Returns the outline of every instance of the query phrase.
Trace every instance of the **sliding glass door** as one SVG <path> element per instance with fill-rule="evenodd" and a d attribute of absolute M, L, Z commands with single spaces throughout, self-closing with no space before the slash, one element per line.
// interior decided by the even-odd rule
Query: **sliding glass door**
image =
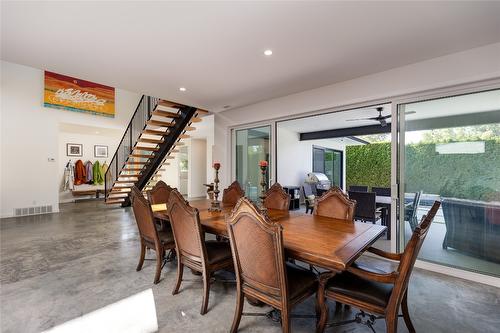
<path fill-rule="evenodd" d="M 439 200 L 443 203 L 432 225 L 419 255 L 419 259 L 458 268 L 500 277 L 500 89 L 403 104 L 397 106 L 400 119 L 399 146 L 400 158 L 399 162 L 400 202 L 400 233 L 401 247 L 405 245 L 416 226 L 435 200 Z"/>
<path fill-rule="evenodd" d="M 343 157 L 343 152 L 338 150 L 331 149 L 317 146 L 313 146 L 313 172 L 323 173 L 327 176 L 333 186 L 334 185 L 343 188 L 343 163 L 342 165 Z"/>
<path fill-rule="evenodd" d="M 235 149 L 234 153 L 235 159 L 235 178 L 241 185 L 245 191 L 246 196 L 253 200 L 257 200 L 259 195 L 259 188 L 261 171 L 258 163 L 263 160 L 268 161 L 268 171 L 266 181 L 268 185 L 270 179 L 269 174 L 272 170 L 270 155 L 271 147 L 270 143 L 271 139 L 271 126 L 263 126 L 261 127 L 249 128 L 245 129 L 235 130 L 234 141 L 235 139 Z"/>

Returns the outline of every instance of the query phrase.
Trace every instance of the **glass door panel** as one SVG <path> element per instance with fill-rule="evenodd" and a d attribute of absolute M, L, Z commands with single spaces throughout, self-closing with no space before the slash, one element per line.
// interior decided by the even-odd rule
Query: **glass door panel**
<path fill-rule="evenodd" d="M 401 119 L 400 150 L 402 157 L 400 161 L 400 232 L 405 246 L 416 226 L 435 200 L 440 200 L 442 205 L 435 218 L 419 255 L 419 259 L 458 268 L 500 277 L 500 89 L 399 105 L 398 110 Z"/>
<path fill-rule="evenodd" d="M 246 196 L 253 200 L 257 200 L 260 192 L 260 179 L 261 171 L 258 163 L 262 160 L 269 162 L 266 182 L 269 184 L 269 173 L 272 169 L 270 157 L 270 150 L 271 126 L 264 126 L 255 128 L 245 129 L 235 131 L 235 142 L 236 146 L 235 155 L 236 160 L 235 165 L 236 179 L 241 185 L 245 191 Z"/>

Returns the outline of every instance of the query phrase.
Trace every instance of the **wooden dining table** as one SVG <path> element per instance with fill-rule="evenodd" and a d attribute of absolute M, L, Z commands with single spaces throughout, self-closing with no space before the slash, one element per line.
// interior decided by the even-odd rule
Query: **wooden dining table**
<path fill-rule="evenodd" d="M 285 251 L 288 257 L 330 270 L 340 272 L 345 270 L 369 247 L 385 232 L 386 227 L 370 223 L 354 222 L 346 220 L 329 218 L 320 216 L 294 212 L 290 214 L 286 211 L 279 211 L 269 209 L 267 214 L 271 220 L 283 225 L 283 239 Z M 233 207 L 221 203 L 221 212 L 209 212 L 210 199 L 188 201 L 190 205 L 198 209 L 200 220 L 205 232 L 221 236 L 227 236 L 226 217 L 231 211 Z M 159 210 L 153 213 L 157 219 L 168 219 L 167 211 Z"/>

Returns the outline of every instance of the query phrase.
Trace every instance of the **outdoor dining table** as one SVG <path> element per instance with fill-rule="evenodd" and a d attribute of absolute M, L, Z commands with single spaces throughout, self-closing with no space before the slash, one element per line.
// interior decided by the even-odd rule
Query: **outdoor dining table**
<path fill-rule="evenodd" d="M 309 264 L 337 272 L 344 271 L 369 247 L 385 232 L 386 227 L 374 224 L 364 223 L 300 213 L 289 214 L 288 211 L 270 210 L 268 215 L 271 220 L 283 226 L 283 241 L 285 250 L 288 257 L 302 261 Z M 221 204 L 222 208 L 220 212 L 209 211 L 210 199 L 188 201 L 190 205 L 198 209 L 200 220 L 205 232 L 221 236 L 227 236 L 226 216 L 230 214 L 233 207 Z M 154 213 L 157 218 L 168 219 L 167 211 L 159 210 Z"/>

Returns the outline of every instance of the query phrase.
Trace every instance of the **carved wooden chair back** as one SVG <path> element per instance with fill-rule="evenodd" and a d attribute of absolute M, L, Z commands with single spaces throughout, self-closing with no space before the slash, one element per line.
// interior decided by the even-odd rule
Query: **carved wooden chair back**
<path fill-rule="evenodd" d="M 235 206 L 238 200 L 245 195 L 245 193 L 242 189 L 238 181 L 234 181 L 230 186 L 223 191 L 222 203 L 227 204 L 231 206 Z"/>
<path fill-rule="evenodd" d="M 275 304 L 279 309 L 283 304 L 287 304 L 288 296 L 284 256 L 282 226 L 274 223 L 265 215 L 247 198 L 241 198 L 226 221 L 233 257 L 235 264 L 235 269 L 238 286 L 244 294 L 249 294 L 268 304 Z"/>
<path fill-rule="evenodd" d="M 354 221 L 354 214 L 356 205 L 356 201 L 350 200 L 346 194 L 338 187 L 332 187 L 325 193 L 321 197 L 317 198 L 315 202 L 314 213 L 316 215 L 333 218 Z"/>
<path fill-rule="evenodd" d="M 182 256 L 191 261 L 205 265 L 207 256 L 205 246 L 203 246 L 204 238 L 204 233 L 199 218 L 199 213 L 198 209 L 191 207 L 189 204 L 176 189 L 171 191 L 167 207 L 170 221 L 176 245 L 177 255 Z"/>
<path fill-rule="evenodd" d="M 140 190 L 135 186 L 131 189 L 131 201 L 132 207 L 141 238 L 146 240 L 155 244 L 159 244 L 159 238 L 157 230 L 155 226 L 153 213 L 149 202 L 144 197 Z"/>
<path fill-rule="evenodd" d="M 168 203 L 169 198 L 170 194 L 173 189 L 173 188 L 168 185 L 164 182 L 163 181 L 159 181 L 151 190 L 147 192 L 148 199 L 151 204 L 159 204 Z"/>
<path fill-rule="evenodd" d="M 288 211 L 290 203 L 291 197 L 289 194 L 287 194 L 279 183 L 274 183 L 265 194 L 264 205 L 267 209 L 273 209 L 285 211 Z"/>
<path fill-rule="evenodd" d="M 439 201 L 435 201 L 433 205 L 426 215 L 423 216 L 419 225 L 415 228 L 409 241 L 407 244 L 403 253 L 397 270 L 399 274 L 394 285 L 393 291 L 389 300 L 387 312 L 389 313 L 393 312 L 397 313 L 399 306 L 406 291 L 413 268 L 419 252 L 429 230 L 431 224 L 441 204 Z"/>

